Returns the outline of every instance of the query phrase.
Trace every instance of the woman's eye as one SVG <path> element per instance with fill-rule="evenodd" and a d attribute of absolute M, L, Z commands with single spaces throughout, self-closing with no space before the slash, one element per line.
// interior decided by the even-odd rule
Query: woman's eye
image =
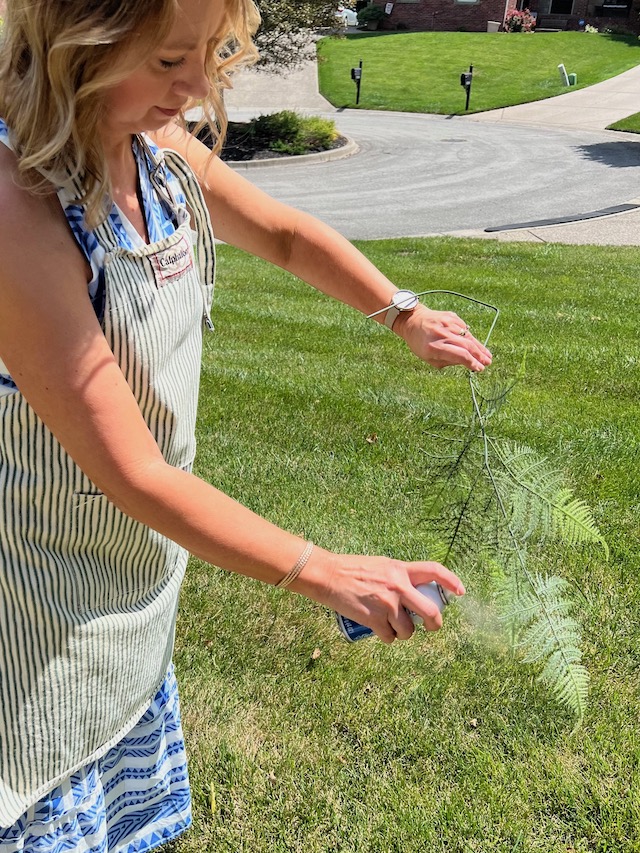
<path fill-rule="evenodd" d="M 168 60 L 160 60 L 160 64 L 162 68 L 168 69 L 172 69 L 177 68 L 183 65 L 186 59 L 182 58 L 181 59 L 172 61 Z"/>

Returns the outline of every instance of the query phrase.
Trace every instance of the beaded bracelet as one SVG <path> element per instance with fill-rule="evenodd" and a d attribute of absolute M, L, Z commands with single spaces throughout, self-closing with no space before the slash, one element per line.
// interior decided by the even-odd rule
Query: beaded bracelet
<path fill-rule="evenodd" d="M 275 584 L 275 588 L 284 588 L 290 585 L 298 576 L 307 563 L 314 547 L 314 543 L 312 541 L 308 541 L 302 553 L 292 568 L 279 582 Z"/>

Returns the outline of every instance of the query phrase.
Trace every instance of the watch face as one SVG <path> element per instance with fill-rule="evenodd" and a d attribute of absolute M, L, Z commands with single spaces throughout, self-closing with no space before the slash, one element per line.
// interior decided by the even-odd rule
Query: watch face
<path fill-rule="evenodd" d="M 399 290 L 392 296 L 392 302 L 395 308 L 399 311 L 412 311 L 418 304 L 418 296 L 413 291 L 407 290 Z"/>

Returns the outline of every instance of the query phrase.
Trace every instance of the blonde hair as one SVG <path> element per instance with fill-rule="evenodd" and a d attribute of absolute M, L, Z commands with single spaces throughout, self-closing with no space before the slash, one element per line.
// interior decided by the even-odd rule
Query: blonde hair
<path fill-rule="evenodd" d="M 54 187 L 82 187 L 78 200 L 86 206 L 86 222 L 92 227 L 104 218 L 111 204 L 111 182 L 99 131 L 104 93 L 122 81 L 145 62 L 168 35 L 179 11 L 179 0 L 8 0 L 0 46 L 0 114 L 9 128 L 21 173 L 32 191 L 49 191 Z M 255 61 L 257 54 L 251 39 L 261 19 L 252 0 L 208 0 L 226 5 L 220 32 L 208 45 L 205 68 L 211 84 L 209 96 L 203 101 L 203 125 L 209 123 L 216 153 L 222 147 L 227 124 L 222 94 L 230 85 L 229 72 L 240 65 Z"/>

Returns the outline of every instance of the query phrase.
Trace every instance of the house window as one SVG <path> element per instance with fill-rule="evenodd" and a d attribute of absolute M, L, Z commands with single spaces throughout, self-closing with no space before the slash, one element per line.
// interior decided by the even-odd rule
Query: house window
<path fill-rule="evenodd" d="M 550 9 L 550 14 L 565 15 L 571 15 L 573 8 L 573 0 L 551 0 Z"/>
<path fill-rule="evenodd" d="M 558 15 L 569 16 L 573 14 L 573 0 L 541 0 L 538 4 L 538 10 L 539 16 L 554 15 Z"/>
<path fill-rule="evenodd" d="M 609 2 L 604 2 L 602 6 L 594 6 L 595 17 L 611 17 L 628 18 L 630 11 L 630 4 L 622 2 L 618 3 L 612 2 L 609 0 Z"/>

